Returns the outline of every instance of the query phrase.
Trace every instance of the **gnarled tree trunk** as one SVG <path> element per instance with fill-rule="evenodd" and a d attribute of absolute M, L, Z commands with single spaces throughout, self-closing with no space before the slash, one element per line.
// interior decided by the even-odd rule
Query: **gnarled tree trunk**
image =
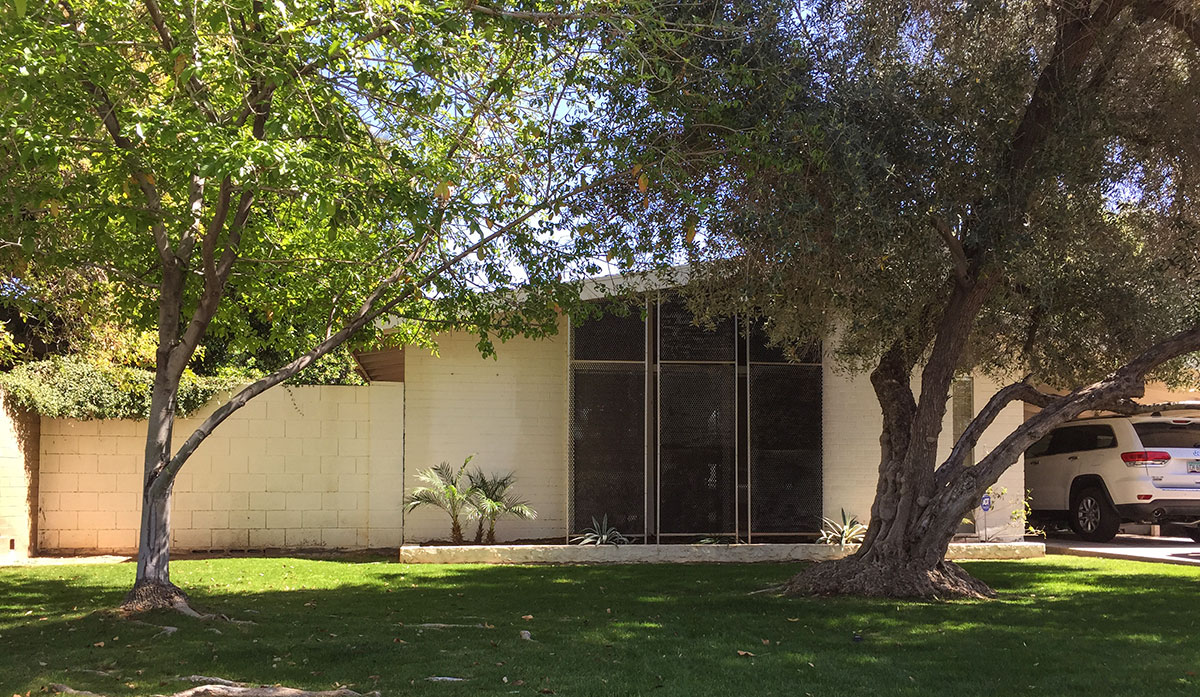
<path fill-rule="evenodd" d="M 948 391 L 933 392 L 930 385 L 940 385 L 937 341 L 923 374 L 921 402 L 914 402 L 907 378 L 911 364 L 903 359 L 903 352 L 895 348 L 884 356 L 872 377 L 884 414 L 880 476 L 869 529 L 859 550 L 848 558 L 814 566 L 790 580 L 786 587 L 788 593 L 812 595 L 854 595 L 937 599 L 993 597 L 993 590 L 944 557 L 958 524 L 982 494 L 1018 459 L 1025 449 L 1059 425 L 1088 411 L 1103 410 L 1126 414 L 1146 413 L 1188 405 L 1136 404 L 1130 400 L 1143 394 L 1146 373 L 1167 361 L 1200 349 L 1200 326 L 1194 326 L 1152 346 L 1106 378 L 1063 395 L 1043 394 L 1022 380 L 999 390 L 967 426 L 945 461 L 936 463 L 937 436 Z M 977 464 L 966 463 L 966 454 L 1006 405 L 1019 400 L 1041 407 L 1040 411 L 1011 432 Z M 943 407 L 925 412 L 920 407 L 939 401 Z"/>

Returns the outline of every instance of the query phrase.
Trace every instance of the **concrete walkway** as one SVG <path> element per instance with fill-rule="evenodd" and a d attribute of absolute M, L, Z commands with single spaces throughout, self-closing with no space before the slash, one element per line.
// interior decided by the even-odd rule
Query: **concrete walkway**
<path fill-rule="evenodd" d="M 0 567 L 9 566 L 52 566 L 82 564 L 110 564 L 131 561 L 130 556 L 111 555 L 81 556 L 35 557 L 21 557 L 0 555 Z"/>
<path fill-rule="evenodd" d="M 1046 555 L 1056 554 L 1098 557 L 1153 562 L 1200 566 L 1200 545 L 1188 538 L 1164 537 L 1153 537 L 1140 535 L 1122 534 L 1107 543 L 1086 542 L 1074 536 L 1048 537 L 1045 541 Z"/>

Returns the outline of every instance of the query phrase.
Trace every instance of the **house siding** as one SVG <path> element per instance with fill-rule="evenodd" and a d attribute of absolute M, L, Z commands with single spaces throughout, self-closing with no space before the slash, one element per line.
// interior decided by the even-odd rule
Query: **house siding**
<path fill-rule="evenodd" d="M 558 335 L 540 340 L 517 338 L 498 345 L 496 357 L 482 358 L 474 336 L 462 332 L 438 337 L 438 355 L 412 348 L 405 350 L 406 402 L 405 479 L 408 490 L 421 485 L 416 475 L 419 471 L 445 461 L 457 466 L 474 453 L 472 464 L 487 472 L 516 472 L 515 492 L 538 512 L 537 519 L 528 521 L 505 518 L 496 527 L 499 540 L 554 538 L 566 536 L 568 495 L 567 438 L 567 377 L 566 322 Z M 449 538 L 448 518 L 442 511 L 419 508 L 404 516 L 404 541 L 417 542 Z"/>

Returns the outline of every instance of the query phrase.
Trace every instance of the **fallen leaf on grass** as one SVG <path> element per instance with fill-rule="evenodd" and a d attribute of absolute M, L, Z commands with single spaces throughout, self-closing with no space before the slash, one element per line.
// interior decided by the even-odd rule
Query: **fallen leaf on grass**
<path fill-rule="evenodd" d="M 528 621 L 534 619 L 533 615 L 532 615 L 526 614 L 528 615 L 523 615 L 522 618 L 523 619 Z"/>
<path fill-rule="evenodd" d="M 771 643 L 769 639 L 765 638 L 761 640 L 761 641 L 763 645 L 768 645 Z"/>
<path fill-rule="evenodd" d="M 800 621 L 799 618 L 787 618 L 785 619 L 789 622 L 798 622 Z"/>
<path fill-rule="evenodd" d="M 753 657 L 756 655 L 751 652 L 743 650 L 737 650 L 737 655 L 744 657 Z"/>
<path fill-rule="evenodd" d="M 93 644 L 94 648 L 95 647 L 103 648 L 105 645 L 105 641 L 100 641 Z"/>

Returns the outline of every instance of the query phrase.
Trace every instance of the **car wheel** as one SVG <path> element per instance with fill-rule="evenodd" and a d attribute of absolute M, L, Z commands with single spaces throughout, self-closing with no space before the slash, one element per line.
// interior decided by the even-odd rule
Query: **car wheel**
<path fill-rule="evenodd" d="M 1200 527 L 1186 527 L 1185 531 L 1188 537 L 1190 537 L 1194 541 L 1200 543 Z"/>
<path fill-rule="evenodd" d="M 1114 538 L 1119 529 L 1120 521 L 1119 515 L 1108 499 L 1103 490 L 1098 487 L 1087 487 L 1078 492 L 1072 502 L 1070 520 L 1070 524 L 1074 532 L 1085 540 L 1095 542 L 1106 542 Z"/>

